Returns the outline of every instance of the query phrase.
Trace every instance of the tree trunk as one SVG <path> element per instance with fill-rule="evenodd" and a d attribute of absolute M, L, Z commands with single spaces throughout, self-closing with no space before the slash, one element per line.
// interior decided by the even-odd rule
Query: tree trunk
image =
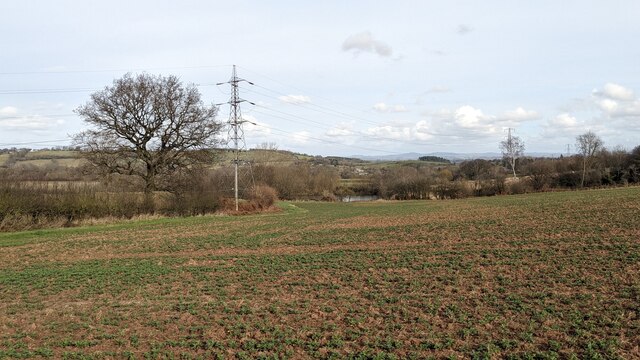
<path fill-rule="evenodd" d="M 581 188 L 584 187 L 585 180 L 586 174 L 586 157 L 583 157 L 583 167 L 581 183 Z"/>
<path fill-rule="evenodd" d="M 156 170 L 155 166 L 152 165 L 154 164 L 147 164 L 147 172 L 145 178 L 145 193 L 151 193 L 155 191 L 156 191 L 156 183 L 155 174 Z"/>

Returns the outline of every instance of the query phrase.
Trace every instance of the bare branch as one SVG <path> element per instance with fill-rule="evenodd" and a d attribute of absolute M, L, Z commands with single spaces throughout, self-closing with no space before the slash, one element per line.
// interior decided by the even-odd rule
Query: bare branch
<path fill-rule="evenodd" d="M 603 148 L 604 143 L 593 131 L 589 131 L 585 133 L 576 137 L 576 148 L 582 157 L 583 169 L 582 174 L 581 187 L 584 187 L 585 180 L 586 176 L 587 168 L 590 168 L 595 154 Z"/>
<path fill-rule="evenodd" d="M 517 178 L 515 168 L 517 159 L 523 156 L 525 147 L 524 143 L 519 137 L 513 136 L 509 136 L 508 138 L 500 143 L 500 148 L 504 159 L 506 159 L 509 164 L 511 168 L 513 173 L 513 177 Z"/>
<path fill-rule="evenodd" d="M 128 74 L 120 79 L 114 80 L 113 85 L 91 95 L 91 100 L 84 105 L 75 110 L 92 128 L 75 136 L 75 144 L 83 147 L 90 161 L 105 172 L 139 176 L 146 182 L 146 191 L 154 191 L 162 188 L 163 179 L 190 166 L 194 166 L 206 160 L 198 151 L 213 148 L 218 142 L 217 136 L 221 129 L 221 124 L 216 121 L 217 108 L 213 105 L 207 106 L 202 102 L 200 93 L 194 85 L 183 86 L 177 77 L 173 76 L 164 77 L 145 74 L 134 76 Z"/>

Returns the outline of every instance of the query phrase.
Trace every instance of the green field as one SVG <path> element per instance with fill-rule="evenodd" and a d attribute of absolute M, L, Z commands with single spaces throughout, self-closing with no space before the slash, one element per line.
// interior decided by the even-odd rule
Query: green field
<path fill-rule="evenodd" d="M 327 358 L 388 359 L 399 358 L 625 359 L 640 358 L 640 187 L 617 189 L 551 193 L 444 201 L 380 202 L 350 204 L 312 202 L 281 204 L 283 212 L 240 217 L 218 216 L 155 220 L 97 227 L 0 234 L 0 358 L 180 358 Z"/>
<path fill-rule="evenodd" d="M 80 157 L 80 153 L 76 151 L 62 150 L 32 150 L 25 155 L 25 158 L 30 160 L 47 159 L 76 159 Z"/>
<path fill-rule="evenodd" d="M 76 151 L 56 150 L 33 150 L 15 159 L 15 164 L 12 164 L 13 167 L 37 167 L 41 168 L 46 167 L 56 167 L 67 168 L 78 167 L 84 164 L 86 160 L 82 159 L 80 153 Z M 6 154 L 0 154 L 0 167 L 5 166 L 10 158 L 15 155 Z"/>

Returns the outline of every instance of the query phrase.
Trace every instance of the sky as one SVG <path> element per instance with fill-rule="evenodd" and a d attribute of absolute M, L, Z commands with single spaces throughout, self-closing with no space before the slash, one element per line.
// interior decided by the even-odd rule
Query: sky
<path fill-rule="evenodd" d="M 229 80 L 234 63 L 240 77 L 255 84 L 242 83 L 239 96 L 257 105 L 242 104 L 246 148 L 272 142 L 280 149 L 316 155 L 387 155 L 411 152 L 425 153 L 442 152 L 470 153 L 497 152 L 509 128 L 523 141 L 527 152 L 574 153 L 576 136 L 590 130 L 600 136 L 607 147 L 631 149 L 640 144 L 640 0 L 600 0 L 370 1 L 158 1 L 54 1 L 4 0 L 0 3 L 0 148 L 15 147 L 43 148 L 70 144 L 70 136 L 88 127 L 73 111 L 90 100 L 91 93 L 102 89 L 128 72 L 179 76 L 185 84 L 196 83 L 207 105 L 228 102 L 230 86 L 214 84 Z M 228 122 L 229 106 L 222 104 L 217 119 Z"/>

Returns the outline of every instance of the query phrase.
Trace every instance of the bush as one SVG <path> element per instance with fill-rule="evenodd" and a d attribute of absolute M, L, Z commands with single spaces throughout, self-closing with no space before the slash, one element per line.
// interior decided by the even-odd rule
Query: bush
<path fill-rule="evenodd" d="M 603 175 L 601 171 L 597 170 L 590 170 L 586 173 L 584 185 L 586 187 L 595 187 L 600 186 L 602 185 L 602 181 Z"/>
<path fill-rule="evenodd" d="M 550 180 L 554 172 L 554 167 L 552 161 L 542 159 L 544 160 L 537 160 L 529 164 L 525 169 L 529 179 L 531 187 L 536 191 L 543 191 L 549 186 Z"/>
<path fill-rule="evenodd" d="M 267 209 L 273 206 L 276 202 L 278 200 L 277 191 L 273 188 L 267 185 L 256 185 L 251 188 L 249 197 L 250 203 L 255 205 L 257 209 Z"/>
<path fill-rule="evenodd" d="M 476 182 L 476 186 L 474 190 L 474 196 L 493 196 L 498 195 L 504 193 L 505 189 L 505 178 L 493 180 L 483 180 Z"/>
<path fill-rule="evenodd" d="M 531 192 L 531 187 L 529 181 L 528 181 L 524 179 L 514 179 L 513 181 L 508 184 L 508 193 L 511 194 L 522 194 L 526 193 Z"/>
<path fill-rule="evenodd" d="M 557 175 L 554 179 L 554 183 L 556 187 L 570 188 L 574 189 L 581 185 L 581 174 L 577 172 L 566 172 Z"/>
<path fill-rule="evenodd" d="M 470 192 L 467 186 L 461 181 L 450 181 L 444 180 L 437 183 L 434 188 L 434 193 L 437 199 L 454 199 L 465 198 L 469 196 Z"/>
<path fill-rule="evenodd" d="M 220 208 L 227 212 L 235 214 L 249 214 L 254 213 L 272 208 L 278 199 L 276 190 L 269 186 L 265 185 L 255 185 L 249 190 L 248 195 L 249 199 L 240 199 L 238 203 L 238 209 L 236 212 L 235 199 L 231 198 L 222 198 L 219 202 Z"/>
<path fill-rule="evenodd" d="M 217 177 L 212 173 L 203 169 L 198 169 L 173 177 L 170 186 L 172 193 L 165 193 L 164 199 L 164 206 L 160 208 L 163 212 L 175 215 L 185 216 L 202 215 L 215 212 L 218 209 L 221 195 L 219 190 L 220 186 L 217 182 Z"/>
<path fill-rule="evenodd" d="M 332 202 L 336 202 L 338 199 L 335 194 L 329 191 L 325 190 L 326 191 L 323 191 L 321 200 L 323 201 Z"/>
<path fill-rule="evenodd" d="M 257 212 L 258 210 L 255 204 L 243 199 L 239 199 L 238 205 L 238 209 L 236 212 L 235 202 L 235 198 L 221 198 L 219 204 L 221 210 L 228 213 L 237 214 L 249 214 Z"/>

